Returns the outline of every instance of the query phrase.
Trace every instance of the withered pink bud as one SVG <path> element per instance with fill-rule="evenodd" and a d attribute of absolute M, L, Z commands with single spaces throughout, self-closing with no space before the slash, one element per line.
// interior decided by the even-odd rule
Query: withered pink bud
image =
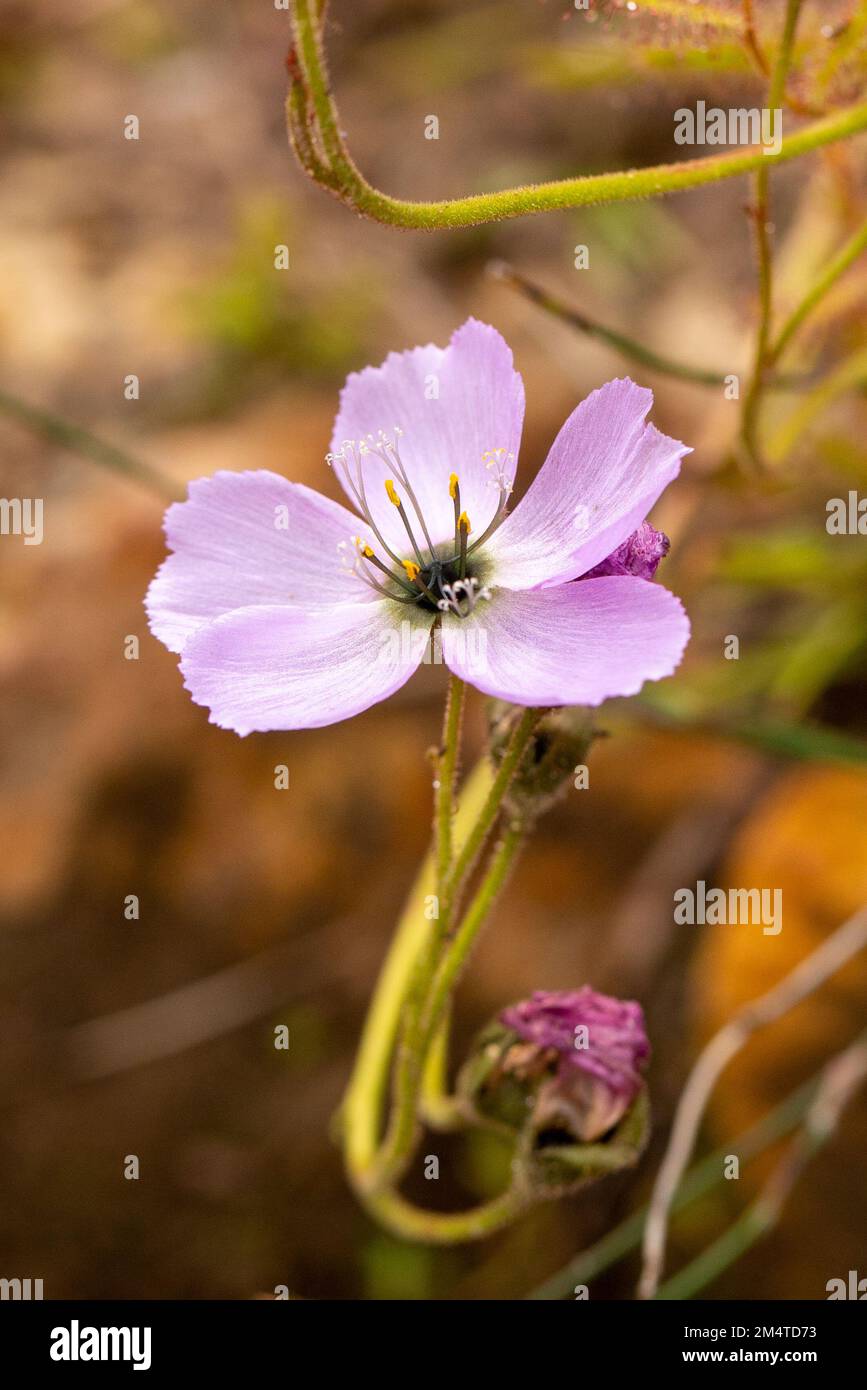
<path fill-rule="evenodd" d="M 621 545 L 585 575 L 583 579 L 629 575 L 648 580 L 653 579 L 659 564 L 670 550 L 670 541 L 665 534 L 657 530 L 645 520 Z"/>
<path fill-rule="evenodd" d="M 546 1077 L 537 1097 L 536 1122 L 538 1128 L 566 1126 L 577 1140 L 589 1143 L 601 1138 L 621 1120 L 643 1087 L 643 1069 L 651 1053 L 641 1008 L 637 1003 L 606 996 L 586 986 L 576 991 L 537 991 L 528 999 L 503 1011 L 500 1022 L 519 1039 L 504 1060 L 504 1070 L 527 1077 L 533 1075 Z"/>

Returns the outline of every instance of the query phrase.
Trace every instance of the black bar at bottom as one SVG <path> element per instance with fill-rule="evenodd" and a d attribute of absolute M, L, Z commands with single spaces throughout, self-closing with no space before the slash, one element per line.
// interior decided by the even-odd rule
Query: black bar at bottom
<path fill-rule="evenodd" d="M 423 1353 L 428 1332 L 432 1367 L 446 1349 L 447 1365 L 457 1353 L 450 1329 L 471 1339 L 481 1366 L 492 1369 L 505 1354 L 507 1367 L 519 1347 L 523 1364 L 537 1360 L 539 1377 L 571 1371 L 570 1379 L 585 1379 L 589 1367 L 607 1366 L 618 1375 L 720 1366 L 806 1367 L 834 1373 L 859 1364 L 867 1323 L 857 1301 L 781 1302 L 563 1302 L 558 1304 L 473 1302 L 401 1303 L 397 1321 L 395 1305 L 373 1303 L 253 1300 L 246 1302 L 185 1302 L 9 1301 L 0 1303 L 0 1372 L 47 1373 L 59 1382 L 71 1376 L 99 1379 L 101 1371 L 155 1380 L 188 1372 L 259 1378 L 265 1368 L 292 1376 L 306 1363 L 298 1358 L 306 1351 L 331 1373 L 344 1357 L 359 1368 L 407 1364 L 399 1351 L 408 1334 L 418 1336 L 415 1356 Z M 389 1349 L 393 1341 L 397 1359 L 390 1362 Z M 538 1339 L 554 1333 L 555 1342 Z"/>

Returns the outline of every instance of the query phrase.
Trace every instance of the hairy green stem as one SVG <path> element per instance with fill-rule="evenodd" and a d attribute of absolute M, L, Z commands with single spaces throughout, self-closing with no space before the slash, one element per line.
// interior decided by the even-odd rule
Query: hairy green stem
<path fill-rule="evenodd" d="M 448 896 L 448 880 L 452 864 L 452 825 L 454 813 L 455 787 L 459 756 L 462 719 L 467 685 L 452 673 L 448 685 L 442 744 L 436 760 L 437 772 L 435 787 L 435 831 L 437 850 L 437 879 L 438 909 L 441 919 L 447 922 L 450 916 L 450 904 Z"/>
<path fill-rule="evenodd" d="M 538 724 L 547 711 L 543 708 L 528 707 L 523 712 L 513 731 L 498 768 L 484 807 L 456 859 L 449 877 L 448 890 L 452 901 L 458 901 L 464 883 L 470 874 L 499 814 L 504 796 L 525 754 Z"/>
<path fill-rule="evenodd" d="M 448 941 L 429 982 L 423 1007 L 412 1019 L 398 1056 L 392 1112 L 385 1140 L 373 1168 L 370 1184 L 371 1191 L 388 1187 L 399 1180 L 407 1167 L 418 1125 L 419 1089 L 424 1066 L 435 1034 L 444 1017 L 449 999 L 461 969 L 503 885 L 523 840 L 524 826 L 516 821 L 506 831 L 495 847 L 485 874 L 460 924 Z"/>
<path fill-rule="evenodd" d="M 450 675 L 445 706 L 442 741 L 435 758 L 436 772 L 434 806 L 435 911 L 430 928 L 414 963 L 404 1005 L 395 1084 L 395 1103 L 382 1154 L 376 1164 L 376 1175 L 395 1170 L 405 1157 L 415 1131 L 418 1102 L 417 1086 L 424 1064 L 424 1054 L 420 1051 L 423 1032 L 421 1020 L 427 993 L 451 920 L 454 895 L 449 875 L 452 865 L 452 827 L 454 812 L 454 785 L 458 762 L 462 717 L 466 686 L 457 676 Z"/>
<path fill-rule="evenodd" d="M 435 862 L 432 850 L 427 855 L 409 896 L 379 978 L 365 1023 L 352 1075 L 341 1109 L 341 1118 L 347 1170 L 353 1185 L 360 1190 L 365 1186 L 379 1142 L 383 1106 L 388 1084 L 390 1065 L 401 1013 L 417 959 L 431 932 L 432 924 L 426 913 L 426 905 L 435 888 Z M 494 777 L 488 758 L 482 758 L 464 784 L 454 826 L 455 844 L 462 843 L 486 802 Z"/>
<path fill-rule="evenodd" d="M 493 849 L 485 875 L 462 920 L 442 956 L 433 979 L 424 1016 L 424 1051 L 428 1048 L 442 1019 L 461 972 L 525 840 L 527 827 L 524 821 L 516 817 L 507 824 Z"/>
<path fill-rule="evenodd" d="M 860 102 L 815 121 L 783 139 L 778 153 L 767 153 L 763 146 L 641 169 L 574 177 L 456 199 L 421 202 L 394 198 L 377 190 L 363 178 L 350 156 L 341 134 L 339 117 L 330 93 L 319 25 L 310 0 L 293 0 L 293 17 L 298 57 L 316 122 L 319 144 L 329 168 L 329 188 L 359 213 L 394 227 L 427 230 L 470 226 L 554 210 L 660 196 L 706 185 L 794 159 L 867 129 L 867 102 Z"/>
<path fill-rule="evenodd" d="M 761 466 L 761 453 L 758 441 L 758 423 L 762 394 L 766 383 L 773 307 L 773 263 L 769 217 L 770 168 L 763 164 L 756 173 L 754 218 L 759 272 L 759 318 L 753 371 L 744 404 L 742 422 L 742 439 L 748 455 L 755 465 Z M 767 98 L 774 135 L 778 134 L 776 126 L 783 100 L 802 0 L 787 0 L 783 32 L 771 75 Z"/>

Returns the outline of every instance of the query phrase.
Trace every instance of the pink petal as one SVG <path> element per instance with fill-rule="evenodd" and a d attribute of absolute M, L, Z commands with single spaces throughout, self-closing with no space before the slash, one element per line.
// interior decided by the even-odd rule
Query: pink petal
<path fill-rule="evenodd" d="M 165 527 L 169 548 L 175 552 L 164 562 L 150 586 L 145 602 L 152 632 L 173 651 L 181 651 L 192 631 L 225 613 L 256 604 L 360 602 L 376 600 L 377 594 L 342 566 L 337 546 L 358 534 L 369 539 L 367 528 L 341 505 L 267 470 L 237 473 L 226 471 L 190 483 L 188 501 L 171 505 L 166 513 Z"/>
<path fill-rule="evenodd" d="M 494 563 L 497 582 L 515 590 L 555 584 L 580 576 L 604 560 L 635 531 L 666 486 L 679 473 L 681 457 L 691 450 L 644 422 L 653 400 L 652 392 L 626 379 L 613 380 L 586 398 L 563 425 L 544 464 L 525 496 L 484 547 L 485 556 Z"/>
<path fill-rule="evenodd" d="M 410 678 L 424 657 L 432 616 L 417 614 L 402 623 L 400 606 L 383 601 L 367 604 L 345 604 L 316 608 L 268 606 L 241 609 L 199 629 L 186 643 L 180 665 L 193 700 L 211 710 L 211 722 L 245 736 L 249 732 L 320 727 L 348 718 L 387 698 Z"/>
<path fill-rule="evenodd" d="M 489 602 L 481 601 L 468 619 L 447 618 L 443 624 L 443 656 L 450 669 L 486 693 L 519 705 L 597 705 L 609 697 L 637 694 L 644 681 L 670 676 L 679 663 L 689 637 L 689 623 L 680 601 L 660 585 L 632 577 L 608 577 L 531 591 L 496 590 Z"/>
<path fill-rule="evenodd" d="M 470 318 L 452 337 L 447 349 L 429 345 L 401 353 L 391 353 L 382 365 L 350 375 L 343 390 L 331 448 L 336 453 L 345 439 L 358 440 L 382 431 L 393 437 L 395 425 L 403 429 L 399 450 L 434 544 L 453 539 L 455 526 L 453 503 L 448 491 L 451 472 L 459 475 L 462 508 L 468 512 L 474 534 L 480 535 L 495 513 L 499 493 L 482 458 L 483 452 L 499 448 L 514 455 L 508 470 L 513 477 L 520 441 L 524 409 L 524 389 L 508 345 L 495 329 Z M 401 519 L 385 493 L 384 483 L 395 472 L 373 454 L 364 458 L 364 476 L 367 497 L 375 522 L 392 548 L 401 556 L 412 554 Z M 425 544 L 412 507 L 396 477 L 395 482 L 422 548 Z M 342 467 L 335 468 L 342 481 Z"/>

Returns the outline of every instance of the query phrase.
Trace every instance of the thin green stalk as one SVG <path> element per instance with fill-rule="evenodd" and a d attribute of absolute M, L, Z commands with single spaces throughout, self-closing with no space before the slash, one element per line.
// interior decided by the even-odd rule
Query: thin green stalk
<path fill-rule="evenodd" d="M 527 827 L 523 820 L 515 818 L 504 829 L 494 848 L 486 871 L 481 883 L 452 939 L 443 954 L 435 973 L 424 1015 L 424 1051 L 428 1048 L 445 1012 L 449 1000 L 468 957 L 513 866 L 526 837 Z"/>
<path fill-rule="evenodd" d="M 436 914 L 414 963 L 404 1005 L 395 1087 L 395 1106 L 385 1145 L 386 1152 L 391 1142 L 394 1146 L 393 1159 L 381 1158 L 376 1165 L 377 1183 L 383 1167 L 397 1166 L 404 1159 L 415 1130 L 417 1105 L 417 1081 L 424 1063 L 424 1055 L 419 1050 L 423 1034 L 421 1021 L 427 993 L 451 920 L 454 898 L 450 875 L 452 863 L 452 825 L 454 813 L 454 785 L 458 760 L 463 708 L 466 686 L 457 676 L 450 675 L 444 714 L 442 742 L 436 756 L 435 804 L 434 823 Z M 400 1097 L 404 1096 L 409 1106 L 410 1086 L 412 1098 L 411 1113 L 405 1114 Z"/>
<path fill-rule="evenodd" d="M 526 752 L 538 724 L 547 711 L 543 708 L 528 707 L 524 711 L 514 729 L 498 768 L 484 807 L 456 859 L 449 877 L 448 891 L 453 902 L 459 898 L 463 884 L 470 873 L 499 814 L 503 798 Z"/>
<path fill-rule="evenodd" d="M 842 64 L 856 53 L 867 32 L 867 4 L 861 0 L 848 22 L 838 34 L 819 73 L 818 80 L 819 89 L 823 93 L 827 92 L 832 81 Z"/>
<path fill-rule="evenodd" d="M 759 411 L 766 367 L 766 355 L 769 341 L 773 294 L 772 281 L 772 254 L 769 224 L 769 170 L 760 167 L 755 177 L 755 200 L 752 212 L 755 231 L 758 272 L 759 305 L 758 326 L 753 368 L 743 407 L 742 438 L 750 459 L 756 464 L 760 463 L 760 451 L 757 436 Z"/>
<path fill-rule="evenodd" d="M 771 365 L 777 361 L 806 319 L 837 281 L 862 253 L 867 247 L 867 220 L 864 221 L 831 261 L 787 319 L 768 353 L 768 360 Z"/>
<path fill-rule="evenodd" d="M 455 785 L 459 755 L 462 719 L 467 685 L 453 673 L 450 677 L 446 702 L 442 746 L 438 753 L 435 806 L 435 830 L 437 850 L 437 888 L 441 918 L 447 922 L 450 915 L 450 904 L 448 900 L 447 882 L 452 864 L 452 826 L 454 813 Z"/>
<path fill-rule="evenodd" d="M 390 1065 L 401 1013 L 417 959 L 430 934 L 431 922 L 425 911 L 427 901 L 435 890 L 435 862 L 433 850 L 427 855 L 409 896 L 379 978 L 365 1023 L 352 1075 L 341 1110 L 346 1166 L 353 1185 L 360 1190 L 365 1186 L 379 1142 L 383 1107 L 388 1084 Z M 455 843 L 460 845 L 485 804 L 494 777 L 488 759 L 483 757 L 464 784 L 453 831 Z"/>
<path fill-rule="evenodd" d="M 173 501 L 183 494 L 175 482 L 155 468 L 114 445 L 107 443 L 89 431 L 39 407 L 31 405 L 0 389 L 0 410 L 52 443 L 89 459 L 104 467 L 142 484 Z"/>
<path fill-rule="evenodd" d="M 633 713 L 655 726 L 699 734 L 709 733 L 716 737 L 746 744 L 773 755 L 808 761 L 822 761 L 858 765 L 867 763 L 867 740 L 835 729 L 814 724 L 754 715 L 717 719 L 682 711 L 666 703 L 664 699 L 651 694 L 639 696 L 632 704 Z M 867 375 L 867 358 L 865 358 L 865 375 Z"/>
<path fill-rule="evenodd" d="M 680 1186 L 673 1203 L 673 1211 L 679 1211 L 710 1192 L 723 1181 L 725 1158 L 735 1152 L 743 1162 L 747 1162 L 793 1131 L 803 1118 L 816 1095 L 820 1083 L 821 1073 L 799 1087 L 740 1136 L 727 1142 L 693 1166 Z M 600 1274 L 636 1249 L 641 1244 L 648 1208 L 645 1204 L 529 1294 L 530 1300 L 555 1300 L 571 1295 L 576 1285 L 588 1285 Z"/>
<path fill-rule="evenodd" d="M 710 1283 L 751 1248 L 774 1225 L 774 1218 L 763 1202 L 760 1200 L 753 1204 L 715 1241 L 694 1260 L 662 1285 L 653 1298 L 660 1300 L 687 1300 Z"/>
<path fill-rule="evenodd" d="M 426 1125 L 439 1132 L 449 1132 L 462 1128 L 465 1122 L 465 1118 L 456 1098 L 449 1093 L 448 1082 L 448 1056 L 450 1033 L 451 1008 L 449 1007 L 431 1043 L 422 1073 L 420 1097 L 420 1115 Z"/>
<path fill-rule="evenodd" d="M 867 1077 L 867 1034 L 858 1040 L 827 1064 L 798 1133 L 757 1198 L 726 1231 L 697 1257 L 662 1285 L 653 1296 L 663 1300 L 682 1300 L 690 1298 L 713 1282 L 754 1245 L 776 1226 L 795 1187 L 810 1163 L 835 1134 L 843 1111 Z"/>
<path fill-rule="evenodd" d="M 756 30 L 753 7 L 753 0 L 743 0 L 742 6 L 743 16 L 743 37 L 744 43 L 759 72 L 767 77 L 768 71 L 768 64 L 759 42 Z"/>
<path fill-rule="evenodd" d="M 443 1019 L 450 995 L 471 948 L 493 905 L 523 841 L 525 826 L 516 822 L 509 826 L 493 850 L 487 870 L 461 922 L 442 954 L 429 983 L 423 1008 L 413 1020 L 402 1043 L 397 1065 L 392 1110 L 386 1137 L 371 1171 L 369 1189 L 373 1191 L 391 1187 L 405 1171 L 417 1129 L 420 1080 L 433 1038 Z"/>
<path fill-rule="evenodd" d="M 759 276 L 759 318 L 753 372 L 744 403 L 742 422 L 742 439 L 750 459 L 758 466 L 761 462 L 761 453 L 757 437 L 759 412 L 767 374 L 773 306 L 773 262 L 769 221 L 770 168 L 762 164 L 756 173 L 754 214 Z M 777 111 L 782 108 L 797 24 L 802 0 L 787 0 L 783 32 L 772 70 L 767 97 L 774 137 L 776 135 Z"/>
<path fill-rule="evenodd" d="M 843 394 L 853 387 L 862 385 L 867 379 L 867 349 L 861 349 L 839 365 L 832 373 L 821 381 L 806 395 L 802 398 L 788 416 L 776 429 L 768 441 L 767 456 L 771 464 L 780 465 L 804 436 L 815 420 L 821 414 Z"/>
<path fill-rule="evenodd" d="M 706 185 L 794 159 L 867 129 L 867 102 L 860 102 L 815 121 L 783 139 L 779 153 L 767 153 L 762 146 L 642 169 L 575 177 L 450 200 L 419 202 L 393 198 L 377 190 L 363 178 L 350 156 L 340 133 L 340 120 L 330 92 L 321 45 L 320 29 L 309 0 L 293 0 L 293 18 L 299 59 L 316 118 L 321 146 L 328 162 L 331 181 L 327 186 L 359 213 L 389 225 L 422 230 L 468 226 L 554 210 L 660 196 Z"/>
<path fill-rule="evenodd" d="M 698 385 L 710 387 L 724 387 L 729 379 L 726 373 L 695 367 L 667 358 L 635 340 L 594 320 L 584 313 L 541 288 L 504 262 L 495 262 L 489 267 L 492 275 L 521 294 L 527 299 L 589 337 L 604 343 L 618 352 L 627 360 L 636 362 L 650 370 Z M 803 374 L 774 377 L 767 384 L 777 389 L 801 389 L 809 379 Z"/>

